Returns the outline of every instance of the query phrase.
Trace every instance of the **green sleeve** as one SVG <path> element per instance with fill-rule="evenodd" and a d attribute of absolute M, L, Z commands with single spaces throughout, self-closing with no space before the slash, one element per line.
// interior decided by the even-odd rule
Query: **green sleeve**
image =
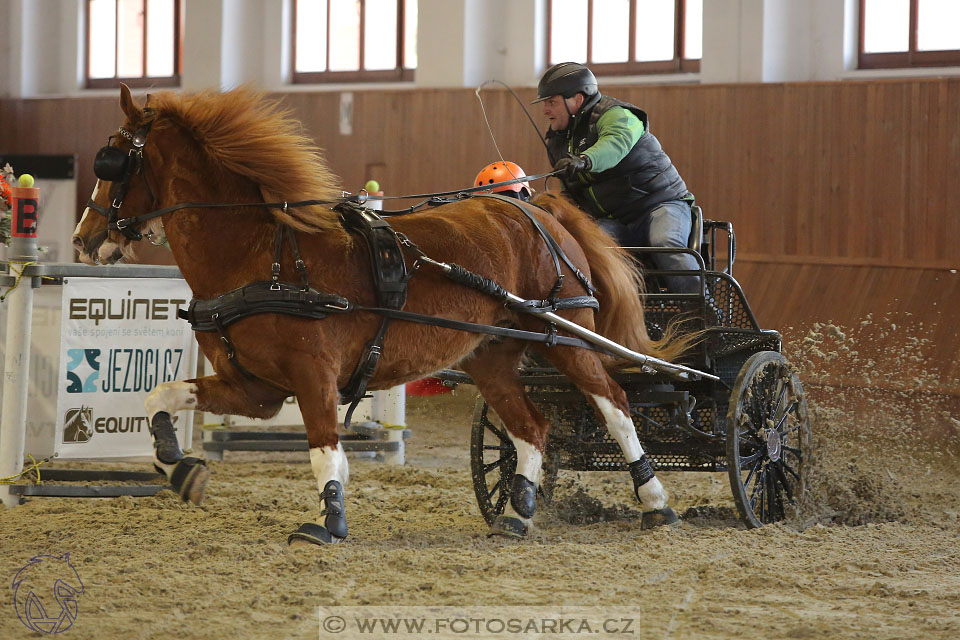
<path fill-rule="evenodd" d="M 606 112 L 598 119 L 597 124 L 599 139 L 595 144 L 582 153 L 589 157 L 592 163 L 591 172 L 601 172 L 616 166 L 629 152 L 644 133 L 643 123 L 639 118 L 627 109 L 620 107 L 613 107 Z"/>

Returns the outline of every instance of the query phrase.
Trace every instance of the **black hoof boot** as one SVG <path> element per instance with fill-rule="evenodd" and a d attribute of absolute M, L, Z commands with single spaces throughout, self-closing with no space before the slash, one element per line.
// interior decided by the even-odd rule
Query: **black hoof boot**
<path fill-rule="evenodd" d="M 174 464 L 185 457 L 180 447 L 170 414 L 161 410 L 153 416 L 149 430 L 152 436 L 156 459 L 163 464 Z M 158 466 L 158 470 L 163 471 Z"/>
<path fill-rule="evenodd" d="M 324 526 L 312 523 L 304 523 L 292 534 L 288 538 L 288 546 L 300 546 L 306 544 L 319 545 L 339 543 L 347 537 L 348 532 L 345 513 L 342 485 L 338 481 L 332 480 L 325 485 L 324 490 L 320 495 L 322 508 L 320 516 L 325 516 Z"/>
<path fill-rule="evenodd" d="M 192 457 L 183 457 L 176 465 L 170 474 L 170 483 L 184 502 L 188 501 L 198 505 L 202 503 L 205 496 L 205 488 L 209 478 L 209 472 L 203 459 Z"/>
<path fill-rule="evenodd" d="M 532 518 L 534 514 L 536 506 L 536 496 L 537 490 L 535 485 L 524 476 L 520 474 L 515 474 L 512 479 L 510 497 L 511 505 L 516 513 L 522 517 L 528 519 Z"/>
<path fill-rule="evenodd" d="M 670 507 L 665 508 L 646 512 L 643 512 L 641 522 L 641 529 L 645 530 L 663 526 L 669 526 L 674 529 L 679 526 L 680 519 Z"/>
<path fill-rule="evenodd" d="M 206 485 L 209 479 L 209 472 L 203 459 L 192 457 L 185 457 L 177 439 L 175 430 L 169 413 L 161 411 L 154 414 L 150 427 L 155 453 L 155 467 L 157 471 L 166 474 L 173 488 L 183 500 L 199 505 L 204 499 Z"/>
<path fill-rule="evenodd" d="M 526 537 L 528 531 L 528 527 L 521 519 L 508 516 L 500 515 L 495 520 L 491 526 L 487 537 L 504 537 L 508 538 L 521 539 Z"/>
<path fill-rule="evenodd" d="M 655 477 L 655 473 L 646 456 L 644 455 L 639 459 L 629 464 L 629 470 L 634 483 L 634 489 L 638 502 L 643 502 L 639 495 L 639 488 Z"/>

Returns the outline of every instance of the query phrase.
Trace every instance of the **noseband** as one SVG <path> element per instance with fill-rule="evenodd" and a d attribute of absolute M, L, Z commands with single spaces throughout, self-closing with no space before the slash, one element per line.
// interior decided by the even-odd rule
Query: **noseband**
<path fill-rule="evenodd" d="M 94 172 L 98 179 L 112 183 L 109 196 L 110 202 L 109 208 L 98 205 L 92 198 L 88 200 L 87 206 L 107 218 L 107 231 L 119 231 L 125 237 L 133 241 L 141 240 L 144 236 L 139 230 L 119 218 L 119 212 L 134 176 L 143 173 L 145 161 L 143 151 L 148 133 L 154 120 L 149 118 L 135 133 L 130 133 L 121 127 L 119 131 L 120 135 L 131 142 L 132 148 L 126 153 L 121 149 L 110 144 L 113 136 L 108 140 L 108 144 L 97 152 L 94 162 Z M 148 183 L 144 180 L 152 199 L 153 194 Z M 150 109 L 146 108 L 145 113 L 150 116 Z"/>

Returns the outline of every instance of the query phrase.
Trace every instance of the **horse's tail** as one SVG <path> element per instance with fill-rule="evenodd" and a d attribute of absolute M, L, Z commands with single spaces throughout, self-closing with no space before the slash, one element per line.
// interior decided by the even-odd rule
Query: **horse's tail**
<path fill-rule="evenodd" d="M 583 250 L 590 268 L 592 284 L 597 288 L 596 296 L 600 304 L 596 324 L 596 331 L 603 336 L 639 353 L 670 361 L 674 360 L 697 340 L 697 335 L 678 335 L 676 324 L 670 324 L 661 340 L 652 340 L 645 329 L 643 300 L 644 284 L 636 262 L 625 250 L 615 246 L 616 242 L 585 213 L 563 197 L 544 192 L 534 198 L 533 203 L 549 211 L 574 238 Z M 609 367 L 628 364 L 622 360 L 604 357 L 604 364 Z"/>

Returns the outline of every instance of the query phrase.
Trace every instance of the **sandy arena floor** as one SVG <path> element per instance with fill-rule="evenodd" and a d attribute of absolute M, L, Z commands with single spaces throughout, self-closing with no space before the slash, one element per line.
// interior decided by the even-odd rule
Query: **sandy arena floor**
<path fill-rule="evenodd" d="M 352 460 L 347 499 L 350 536 L 346 544 L 307 550 L 288 550 L 285 537 L 302 522 L 317 520 L 316 488 L 305 454 L 228 454 L 225 462 L 213 463 L 207 501 L 200 507 L 184 505 L 169 490 L 154 498 L 35 499 L 17 509 L 0 509 L 0 639 L 35 637 L 17 618 L 11 581 L 32 556 L 67 554 L 83 583 L 76 620 L 62 638 L 318 638 L 318 606 L 375 605 L 456 605 L 579 606 L 635 612 L 634 638 L 914 638 L 951 640 L 960 637 L 960 409 L 957 398 L 928 393 L 922 374 L 907 373 L 911 351 L 840 328 L 817 326 L 792 332 L 787 354 L 799 366 L 816 414 L 817 473 L 809 503 L 795 523 L 746 531 L 737 520 L 725 474 L 660 474 L 684 523 L 676 530 L 641 531 L 628 474 L 561 472 L 555 503 L 538 511 L 536 531 L 523 543 L 488 538 L 474 499 L 468 465 L 469 432 L 475 394 L 470 386 L 446 396 L 408 400 L 408 424 L 412 430 L 405 467 L 387 467 L 368 460 Z M 879 391 L 864 392 L 841 384 L 843 370 L 862 370 L 870 359 Z M 60 609 L 48 594 L 42 603 Z"/>

